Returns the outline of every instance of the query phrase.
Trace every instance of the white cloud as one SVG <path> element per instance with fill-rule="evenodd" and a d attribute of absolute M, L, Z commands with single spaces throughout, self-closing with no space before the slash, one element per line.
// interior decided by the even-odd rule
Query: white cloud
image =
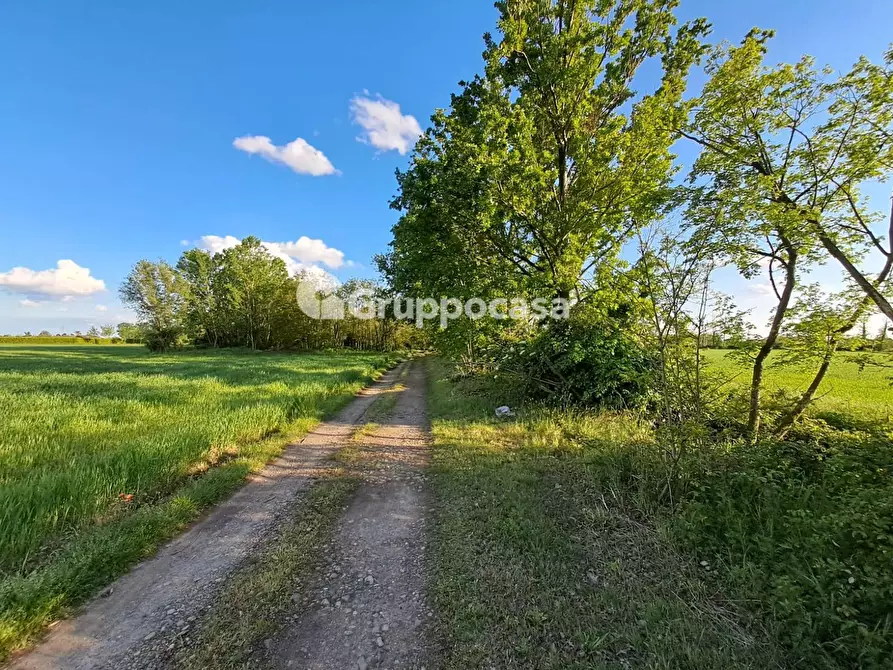
<path fill-rule="evenodd" d="M 95 306 L 95 311 L 100 312 L 104 312 L 108 311 L 108 307 L 100 304 Z"/>
<path fill-rule="evenodd" d="M 338 172 L 326 156 L 319 150 L 312 146 L 300 137 L 283 146 L 274 145 L 268 136 L 245 136 L 234 139 L 233 146 L 238 149 L 253 154 L 259 155 L 271 162 L 284 164 L 297 173 L 318 176 L 334 174 Z"/>
<path fill-rule="evenodd" d="M 288 264 L 296 261 L 302 264 L 312 264 L 321 263 L 331 268 L 336 269 L 351 263 L 345 261 L 343 251 L 327 246 L 321 239 L 312 239 L 302 235 L 297 241 L 275 242 L 262 241 L 262 245 L 273 255 L 283 259 Z M 199 248 L 215 253 L 238 245 L 242 240 L 230 235 L 225 236 L 207 235 L 201 238 L 198 243 Z"/>
<path fill-rule="evenodd" d="M 420 125 L 413 116 L 401 114 L 400 105 L 379 95 L 375 99 L 364 96 L 357 96 L 351 100 L 351 110 L 354 122 L 363 128 L 365 132 L 357 139 L 384 151 L 395 150 L 404 155 L 411 149 L 422 132 Z"/>
<path fill-rule="evenodd" d="M 749 288 L 751 292 L 760 296 L 775 296 L 775 290 L 769 282 L 758 282 L 750 285 Z M 778 288 L 783 288 L 783 284 L 782 286 Z"/>
<path fill-rule="evenodd" d="M 24 299 L 19 301 L 20 305 L 27 308 L 32 308 L 37 307 L 41 304 L 39 301 L 35 301 L 30 299 Z"/>
<path fill-rule="evenodd" d="M 222 237 L 214 235 L 205 235 L 198 241 L 197 246 L 202 249 L 214 254 L 218 253 L 223 250 L 237 246 L 241 241 L 240 239 L 229 235 Z"/>
<path fill-rule="evenodd" d="M 285 254 L 305 263 L 315 263 L 319 262 L 336 269 L 345 264 L 344 255 L 340 250 L 327 246 L 322 240 L 309 238 L 302 235 L 298 240 L 292 242 L 266 243 L 274 246 Z"/>
<path fill-rule="evenodd" d="M 325 281 L 339 283 L 335 277 L 320 267 L 317 263 L 321 263 L 331 268 L 336 269 L 345 265 L 344 254 L 340 250 L 327 246 L 323 241 L 302 236 L 295 242 L 272 242 L 262 241 L 262 245 L 272 256 L 282 259 L 291 275 L 295 275 L 301 272 L 309 272 L 321 278 L 325 277 Z M 224 236 L 206 235 L 199 240 L 198 247 L 212 253 L 216 253 L 237 246 L 242 241 L 238 238 L 231 235 Z"/>
<path fill-rule="evenodd" d="M 59 260 L 55 269 L 35 271 L 25 267 L 16 267 L 6 273 L 0 273 L 0 286 L 12 292 L 33 296 L 64 299 L 71 296 L 88 296 L 105 290 L 105 282 L 91 276 L 89 269 L 80 266 L 72 260 Z"/>

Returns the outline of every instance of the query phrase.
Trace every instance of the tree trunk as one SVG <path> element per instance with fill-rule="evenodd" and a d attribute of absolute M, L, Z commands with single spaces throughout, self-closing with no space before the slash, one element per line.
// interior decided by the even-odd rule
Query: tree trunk
<path fill-rule="evenodd" d="M 784 236 L 780 236 L 782 243 L 782 248 L 786 250 L 788 255 L 785 267 L 786 271 L 786 282 L 774 315 L 768 336 L 761 347 L 754 362 L 750 398 L 750 407 L 747 430 L 753 441 L 757 439 L 760 427 L 761 389 L 763 374 L 764 364 L 777 341 L 785 314 L 789 306 L 795 284 L 796 276 L 795 272 L 798 253 Z"/>
<path fill-rule="evenodd" d="M 876 287 L 852 262 L 845 252 L 841 249 L 827 232 L 819 220 L 808 215 L 804 220 L 813 227 L 821 243 L 828 253 L 839 262 L 851 277 L 887 318 L 893 320 L 893 306 L 880 292 Z M 771 200 L 785 205 L 794 211 L 803 212 L 785 193 L 779 193 Z M 889 230 L 891 239 L 893 239 L 893 203 L 891 207 Z M 888 260 L 893 256 L 893 247 L 887 254 Z"/>
<path fill-rule="evenodd" d="M 566 147 L 563 143 L 559 142 L 557 157 L 558 180 L 559 200 L 559 205 L 563 207 L 566 191 L 567 150 Z"/>
<path fill-rule="evenodd" d="M 819 232 L 819 238 L 822 244 L 826 249 L 844 268 L 866 294 L 877 306 L 884 315 L 893 321 L 893 306 L 880 292 L 865 275 L 861 273 L 830 237 L 823 232 Z"/>
<path fill-rule="evenodd" d="M 774 436 L 779 439 L 783 439 L 789 430 L 805 411 L 811 403 L 832 362 L 833 356 L 837 348 L 838 344 L 835 340 L 824 357 L 821 365 L 809 387 L 804 393 L 793 408 L 784 416 L 775 431 Z"/>
<path fill-rule="evenodd" d="M 834 333 L 821 365 L 812 382 L 791 411 L 784 416 L 775 431 L 775 437 L 782 439 L 811 403 L 828 369 L 839 344 L 837 336 L 842 336 L 852 329 L 863 316 L 872 301 L 870 296 L 866 296 L 855 309 L 850 318 Z M 887 257 L 885 264 L 872 287 L 878 289 L 882 287 L 893 269 L 893 253 Z M 891 213 L 891 221 L 893 221 L 893 213 Z M 865 328 L 863 323 L 863 333 Z"/>

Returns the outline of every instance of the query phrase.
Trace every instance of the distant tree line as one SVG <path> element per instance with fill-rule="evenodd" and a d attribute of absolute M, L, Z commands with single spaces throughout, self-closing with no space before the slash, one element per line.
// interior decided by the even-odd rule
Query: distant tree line
<path fill-rule="evenodd" d="M 100 326 L 91 326 L 85 333 L 79 329 L 70 333 L 65 332 L 53 333 L 45 329 L 35 335 L 30 330 L 18 335 L 5 334 L 0 335 L 0 339 L 8 343 L 13 339 L 37 344 L 39 340 L 48 343 L 77 343 L 82 341 L 94 343 L 142 343 L 145 339 L 144 328 L 140 325 L 123 322 L 117 325 L 107 324 Z"/>
<path fill-rule="evenodd" d="M 390 350 L 405 346 L 413 334 L 408 326 L 392 318 L 361 319 L 348 315 L 344 320 L 322 320 L 311 318 L 299 309 L 296 299 L 298 282 L 309 280 L 306 275 L 290 276 L 284 261 L 269 254 L 258 238 L 249 235 L 237 246 L 215 253 L 195 248 L 184 252 L 174 267 L 165 261 L 140 260 L 132 269 L 120 289 L 121 300 L 137 313 L 140 336 L 150 349 L 161 351 L 187 344 L 208 347 L 245 347 L 253 349 L 296 349 L 349 348 L 369 350 Z M 352 280 L 338 289 L 345 296 L 362 284 L 371 292 L 382 290 L 371 283 Z"/>

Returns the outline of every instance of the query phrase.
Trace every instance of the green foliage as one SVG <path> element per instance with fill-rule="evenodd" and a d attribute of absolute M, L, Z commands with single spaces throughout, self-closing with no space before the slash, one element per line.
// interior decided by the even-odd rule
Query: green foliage
<path fill-rule="evenodd" d="M 184 251 L 175 268 L 163 263 L 138 262 L 121 288 L 122 300 L 135 308 L 141 320 L 137 325 L 119 324 L 119 334 L 128 341 L 144 341 L 150 350 L 162 352 L 189 342 L 203 347 L 245 347 L 253 349 L 310 349 L 341 348 L 393 350 L 413 341 L 405 325 L 397 322 L 390 313 L 383 318 L 362 319 L 352 315 L 340 320 L 317 320 L 303 313 L 298 307 L 296 295 L 299 281 L 315 281 L 305 274 L 295 277 L 290 276 L 283 260 L 270 254 L 257 237 L 248 236 L 235 246 L 214 254 L 198 249 Z M 340 287 L 338 295 L 345 297 L 351 291 L 362 286 L 377 296 L 382 290 L 368 282 L 364 284 L 353 281 Z"/>
<path fill-rule="evenodd" d="M 893 651 L 890 629 L 893 625 L 893 572 L 889 571 L 893 547 L 893 482 L 889 472 L 893 458 L 893 443 L 888 435 L 816 428 L 794 432 L 786 442 L 762 442 L 756 446 L 704 454 L 687 463 L 689 490 L 672 525 L 681 544 L 727 569 L 736 589 L 760 600 L 762 608 L 780 623 L 782 636 L 798 653 L 807 654 L 811 667 L 885 667 Z"/>
<path fill-rule="evenodd" d="M 522 385 L 537 396 L 559 401 L 624 406 L 642 403 L 653 361 L 610 313 L 628 299 L 620 250 L 636 231 L 658 219 L 674 203 L 672 143 L 689 110 L 683 99 L 688 71 L 704 52 L 700 41 L 709 28 L 703 19 L 677 26 L 675 1 L 636 0 L 600 2 L 498 2 L 500 38 L 485 34 L 484 73 L 461 85 L 448 110 L 435 112 L 431 127 L 418 142 L 408 170 L 398 174 L 399 193 L 391 205 L 403 213 L 395 227 L 390 253 L 377 261 L 392 290 L 406 296 L 469 298 L 572 298 L 586 301 L 587 323 L 557 324 L 461 320 L 430 336 L 440 350 L 478 363 L 482 357 L 522 379 Z M 648 59 L 660 60 L 662 71 L 657 90 L 640 94 L 633 80 Z"/>
<path fill-rule="evenodd" d="M 149 328 L 144 336 L 145 344 L 149 351 L 162 353 L 186 345 L 186 339 L 182 331 L 179 327 L 169 327 L 165 328 Z"/>
<path fill-rule="evenodd" d="M 107 345 L 121 343 L 121 341 L 117 338 L 86 337 L 82 336 L 39 336 L 0 336 L 0 345 L 5 344 L 47 345 L 98 344 Z"/>
<path fill-rule="evenodd" d="M 119 336 L 128 343 L 142 343 L 145 338 L 145 328 L 141 326 L 125 322 L 117 324 L 117 331 Z"/>
<path fill-rule="evenodd" d="M 754 239 L 767 238 L 768 247 L 756 250 L 766 261 L 789 264 L 794 251 L 808 264 L 834 258 L 882 312 L 893 319 L 893 309 L 879 289 L 893 267 L 893 253 L 875 227 L 881 217 L 871 211 L 858 189 L 865 182 L 886 177 L 893 164 L 893 49 L 879 65 L 862 56 L 849 72 L 834 79 L 831 68 L 817 69 L 814 60 L 806 55 L 796 63 L 769 67 L 763 64 L 771 31 L 752 30 L 739 46 L 725 44 L 715 48 L 705 68 L 710 77 L 696 103 L 692 119 L 682 133 L 702 146 L 702 151 L 693 168 L 692 179 L 706 178 L 708 197 L 700 224 L 720 230 L 729 243 L 720 246 L 745 272 L 754 271 Z M 857 267 L 870 247 L 885 260 L 878 278 Z"/>
<path fill-rule="evenodd" d="M 752 341 L 752 367 L 748 432 L 757 440 L 761 429 L 764 364 L 785 329 L 818 366 L 812 383 L 791 405 L 774 431 L 779 436 L 799 419 L 812 401 L 844 334 L 853 328 L 872 303 L 890 318 L 893 310 L 885 295 L 885 284 L 893 271 L 893 252 L 888 243 L 893 234 L 893 210 L 890 216 L 886 247 L 877 225 L 883 217 L 872 211 L 858 190 L 862 184 L 887 177 L 893 164 L 893 49 L 879 65 L 861 57 L 849 72 L 834 78 L 831 68 L 817 69 L 812 58 L 804 55 L 797 63 L 766 67 L 764 59 L 772 32 L 752 29 L 740 45 L 722 44 L 713 50 L 705 66 L 709 79 L 695 102 L 689 122 L 679 132 L 703 147 L 689 175 L 696 187 L 686 216 L 696 235 L 710 241 L 718 258 L 736 265 L 744 277 L 755 277 L 765 266 L 777 301 L 766 338 Z M 801 286 L 802 274 L 830 259 L 837 261 L 854 283 L 860 296 L 843 301 L 823 300 Z M 858 267 L 870 250 L 884 260 L 877 276 Z"/>
<path fill-rule="evenodd" d="M 595 280 L 604 291 L 611 288 L 609 278 L 622 245 L 636 228 L 654 220 L 668 200 L 672 175 L 673 119 L 682 124 L 687 108 L 681 101 L 688 69 L 701 55 L 700 37 L 707 31 L 703 19 L 676 28 L 675 1 L 633 0 L 629 2 L 499 2 L 501 41 L 486 35 L 485 74 L 465 83 L 447 111 L 437 111 L 426 134 L 419 140 L 408 171 L 398 174 L 399 193 L 392 206 L 404 213 L 394 230 L 393 251 L 379 262 L 394 289 L 410 295 L 491 296 L 495 290 L 506 294 L 567 297 Z M 632 80 L 648 58 L 660 58 L 663 65 L 661 87 L 647 95 L 637 95 Z"/>
<path fill-rule="evenodd" d="M 223 334 L 225 345 L 265 349 L 273 347 L 273 335 L 274 321 L 284 310 L 292 309 L 296 312 L 295 295 L 284 261 L 269 254 L 262 246 L 258 238 L 249 235 L 238 246 L 223 250 L 212 259 L 215 266 L 209 281 L 219 311 L 218 320 L 229 325 Z M 194 311 L 196 304 L 195 299 L 189 303 L 190 312 Z"/>
<path fill-rule="evenodd" d="M 181 318 L 185 297 L 186 286 L 174 268 L 164 261 L 152 262 L 142 259 L 133 268 L 119 290 L 121 300 L 132 307 L 143 322 L 153 329 L 160 330 L 181 327 Z"/>
<path fill-rule="evenodd" d="M 536 332 L 532 338 L 508 348 L 497 359 L 500 369 L 511 373 L 529 397 L 561 405 L 599 406 L 613 408 L 629 408 L 641 406 L 648 400 L 657 369 L 656 358 L 625 330 L 622 323 L 601 323 L 589 321 L 582 317 L 575 317 L 568 320 L 559 320 Z"/>

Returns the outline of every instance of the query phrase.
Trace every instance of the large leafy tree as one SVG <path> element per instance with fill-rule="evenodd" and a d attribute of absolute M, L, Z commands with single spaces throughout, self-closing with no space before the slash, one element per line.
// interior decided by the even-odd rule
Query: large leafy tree
<path fill-rule="evenodd" d="M 764 63 L 767 42 L 772 32 L 753 29 L 739 46 L 723 45 L 715 50 L 706 64 L 710 78 L 696 104 L 693 115 L 682 133 L 704 147 L 692 171 L 695 178 L 708 177 L 717 203 L 743 227 L 756 220 L 774 231 L 783 231 L 794 247 L 817 249 L 834 259 L 884 314 L 893 319 L 893 308 L 882 286 L 893 264 L 893 250 L 889 247 L 892 228 L 885 243 L 877 224 L 884 218 L 869 209 L 859 190 L 867 181 L 885 179 L 893 168 L 893 50 L 889 51 L 880 65 L 862 57 L 849 73 L 833 79 L 831 69 L 817 69 L 812 58 L 804 56 L 798 63 L 767 67 Z M 869 249 L 884 259 L 878 273 L 874 275 L 859 267 Z"/>
<path fill-rule="evenodd" d="M 122 302 L 132 307 L 138 316 L 141 323 L 156 331 L 174 331 L 182 328 L 185 297 L 187 286 L 173 267 L 163 260 L 156 262 L 142 260 L 136 263 L 120 288 L 119 292 Z"/>
<path fill-rule="evenodd" d="M 410 169 L 398 175 L 399 193 L 392 205 L 404 213 L 395 228 L 392 250 L 379 264 L 396 290 L 460 297 L 521 290 L 560 297 L 579 296 L 609 274 L 624 242 L 639 228 L 658 216 L 671 188 L 674 122 L 681 124 L 687 112 L 682 100 L 688 68 L 698 59 L 706 23 L 701 20 L 677 28 L 673 12 L 677 0 L 509 0 L 498 2 L 500 39 L 486 35 L 485 70 L 454 96 L 449 110 L 437 111 L 427 132 L 417 145 Z M 634 78 L 649 58 L 661 59 L 663 70 L 660 86 L 647 96 L 635 93 Z"/>
<path fill-rule="evenodd" d="M 257 237 L 249 236 L 242 240 L 240 244 L 216 254 L 213 260 L 219 265 L 210 281 L 216 304 L 220 306 L 220 319 L 226 326 L 229 337 L 227 344 L 255 348 L 267 348 L 274 345 L 276 321 L 281 315 L 294 307 L 294 295 L 284 261 L 269 254 Z"/>
<path fill-rule="evenodd" d="M 704 180 L 693 219 L 702 232 L 716 237 L 718 249 L 748 277 L 760 266 L 766 266 L 777 301 L 767 335 L 753 355 L 748 430 L 756 437 L 760 427 L 761 388 L 765 364 L 795 303 L 797 287 L 805 270 L 830 256 L 839 262 L 868 298 L 888 315 L 893 309 L 883 293 L 893 264 L 893 253 L 875 226 L 878 218 L 868 210 L 858 188 L 868 180 L 884 178 L 893 166 L 893 74 L 889 68 L 893 54 L 888 54 L 884 65 L 876 65 L 862 58 L 848 74 L 833 80 L 829 69 L 818 70 L 811 57 L 803 57 L 798 63 L 767 67 L 764 63 L 767 43 L 773 33 L 754 28 L 739 46 L 721 45 L 714 50 L 707 62 L 708 80 L 693 109 L 689 124 L 681 132 L 703 148 L 692 170 L 692 180 Z M 840 336 L 867 308 L 866 302 L 839 319 L 815 386 L 821 381 Z M 857 266 L 869 248 L 876 250 L 885 261 L 877 276 L 868 275 Z M 813 398 L 808 391 L 783 423 L 789 425 Z"/>
<path fill-rule="evenodd" d="M 176 270 L 185 282 L 188 288 L 186 296 L 186 325 L 192 340 L 198 342 L 205 342 L 212 346 L 216 346 L 220 337 L 219 312 L 217 297 L 214 292 L 213 278 L 218 268 L 213 256 L 209 252 L 195 248 L 183 253 L 177 263 Z"/>

